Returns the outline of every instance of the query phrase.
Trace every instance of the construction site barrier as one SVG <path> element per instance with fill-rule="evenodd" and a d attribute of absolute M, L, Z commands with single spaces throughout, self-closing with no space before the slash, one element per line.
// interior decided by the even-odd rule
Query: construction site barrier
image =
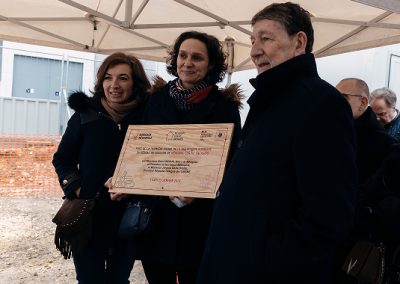
<path fill-rule="evenodd" d="M 53 155 L 56 151 L 62 136 L 60 135 L 20 134 L 8 134 L 0 133 L 0 197 L 42 196 L 59 195 L 63 194 L 58 181 L 52 162 Z"/>

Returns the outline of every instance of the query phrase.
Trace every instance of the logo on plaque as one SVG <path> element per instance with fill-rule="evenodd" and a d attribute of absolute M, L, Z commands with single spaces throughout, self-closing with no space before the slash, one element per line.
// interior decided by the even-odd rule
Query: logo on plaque
<path fill-rule="evenodd" d="M 206 130 L 202 130 L 204 131 L 201 131 L 200 138 L 201 141 L 204 141 L 204 138 L 212 138 L 213 134 L 211 133 L 209 132 L 211 131 L 207 132 Z"/>
<path fill-rule="evenodd" d="M 169 141 L 172 141 L 175 135 L 174 133 L 170 131 L 167 135 L 167 139 L 165 140 Z"/>
<path fill-rule="evenodd" d="M 127 187 L 125 188 L 133 187 L 135 183 L 133 181 L 133 177 L 131 176 L 127 176 L 127 172 L 125 170 L 123 174 L 120 178 L 119 178 L 116 184 L 116 187 Z"/>
<path fill-rule="evenodd" d="M 216 132 L 215 141 L 224 141 L 226 136 L 226 131 L 224 130 L 217 130 Z"/>

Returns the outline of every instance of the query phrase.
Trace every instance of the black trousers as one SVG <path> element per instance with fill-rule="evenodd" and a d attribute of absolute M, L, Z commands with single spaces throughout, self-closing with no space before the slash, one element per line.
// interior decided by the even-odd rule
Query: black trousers
<path fill-rule="evenodd" d="M 149 284 L 177 284 L 177 274 L 178 278 L 179 284 L 195 284 L 196 279 L 197 275 L 197 271 L 184 270 L 178 269 L 170 265 L 162 263 L 149 260 L 142 260 L 142 265 Z"/>
<path fill-rule="evenodd" d="M 134 264 L 134 259 L 129 259 L 125 256 L 126 252 L 126 246 L 120 246 L 116 247 L 111 255 L 108 250 L 109 249 L 91 245 L 85 247 L 85 248 L 81 256 L 73 258 L 76 272 L 76 279 L 78 280 L 78 284 L 130 284 L 129 278 Z"/>

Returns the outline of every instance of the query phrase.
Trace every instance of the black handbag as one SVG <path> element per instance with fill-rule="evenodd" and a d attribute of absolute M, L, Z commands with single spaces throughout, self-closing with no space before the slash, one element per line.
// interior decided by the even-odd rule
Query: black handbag
<path fill-rule="evenodd" d="M 153 226 L 153 217 L 157 203 L 159 199 L 155 196 L 141 196 L 137 198 L 134 198 L 134 202 L 131 202 L 126 209 L 122 218 L 118 232 L 118 236 L 122 238 L 128 238 L 143 235 L 148 233 L 152 230 Z"/>
<path fill-rule="evenodd" d="M 381 284 L 384 276 L 385 268 L 385 247 L 382 243 L 378 245 L 372 242 L 368 241 L 359 241 L 354 247 L 351 251 L 349 255 L 342 268 L 349 275 L 351 275 L 360 280 L 373 284 Z"/>

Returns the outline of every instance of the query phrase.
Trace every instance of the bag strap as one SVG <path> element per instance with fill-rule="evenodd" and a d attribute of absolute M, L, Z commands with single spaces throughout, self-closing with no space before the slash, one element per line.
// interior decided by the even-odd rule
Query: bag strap
<path fill-rule="evenodd" d="M 102 184 L 96 195 L 93 199 L 93 200 L 97 199 L 101 191 L 105 185 L 104 185 L 107 181 L 108 179 L 112 177 L 114 170 L 115 169 L 111 170 L 109 174 L 108 174 L 106 179 Z"/>

